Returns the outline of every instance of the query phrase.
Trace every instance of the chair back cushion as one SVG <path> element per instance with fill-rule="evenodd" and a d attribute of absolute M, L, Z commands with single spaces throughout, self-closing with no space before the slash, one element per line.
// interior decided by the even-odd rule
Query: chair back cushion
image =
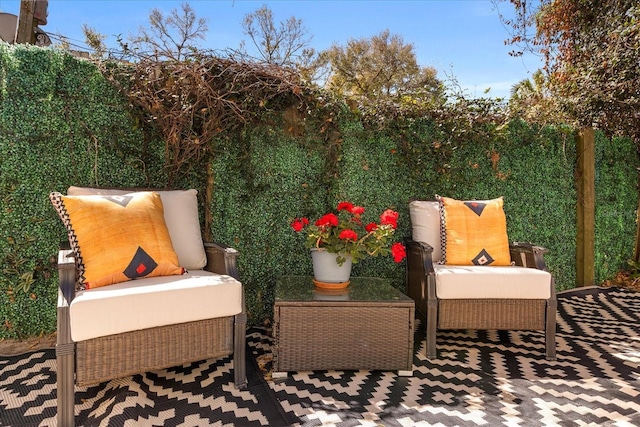
<path fill-rule="evenodd" d="M 203 243 L 198 213 L 197 190 L 190 189 L 188 190 L 176 190 L 156 191 L 160 196 L 164 209 L 164 215 L 167 228 L 180 265 L 188 270 L 199 270 L 203 269 L 207 261 Z M 115 189 L 106 189 L 71 186 L 67 191 L 67 195 L 122 195 L 131 193 L 131 191 Z"/>
<path fill-rule="evenodd" d="M 162 201 L 157 193 L 141 192 L 118 196 L 64 196 L 59 193 L 51 193 L 50 198 L 68 233 L 70 244 L 75 254 L 79 272 L 79 285 L 86 288 L 95 288 L 140 278 L 182 274 L 185 270 L 180 266 L 165 223 Z"/>
<path fill-rule="evenodd" d="M 412 227 L 412 239 L 415 241 L 426 243 L 433 247 L 433 252 L 432 256 L 433 262 L 440 262 L 442 258 L 441 232 L 440 227 L 441 223 L 439 201 L 411 201 L 409 204 L 409 210 Z"/>

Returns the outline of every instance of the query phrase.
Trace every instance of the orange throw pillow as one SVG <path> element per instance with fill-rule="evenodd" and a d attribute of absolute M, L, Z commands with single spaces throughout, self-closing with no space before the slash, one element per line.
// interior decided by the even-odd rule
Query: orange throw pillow
<path fill-rule="evenodd" d="M 503 198 L 488 200 L 482 200 L 462 201 L 440 196 L 436 196 L 440 203 L 441 215 L 441 229 L 443 245 L 443 263 L 451 265 L 483 265 L 502 266 L 511 264 L 505 214 L 503 208 Z"/>
<path fill-rule="evenodd" d="M 178 265 L 178 258 L 173 248 L 165 222 L 163 206 L 160 196 L 154 192 L 141 192 L 124 195 L 98 196 L 66 196 L 55 192 L 50 194 L 50 199 L 63 222 L 67 230 L 71 247 L 75 254 L 79 272 L 78 280 L 80 288 L 89 289 L 140 278 L 184 274 L 184 269 Z"/>

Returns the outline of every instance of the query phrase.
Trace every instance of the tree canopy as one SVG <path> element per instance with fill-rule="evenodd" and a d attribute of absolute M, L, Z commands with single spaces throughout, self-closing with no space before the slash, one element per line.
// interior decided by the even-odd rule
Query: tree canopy
<path fill-rule="evenodd" d="M 283 66 L 290 66 L 294 65 L 304 58 L 313 54 L 313 50 L 309 48 L 312 37 L 308 33 L 301 20 L 293 16 L 282 22 L 277 27 L 274 21 L 273 12 L 265 5 L 253 12 L 246 15 L 242 24 L 244 32 L 251 39 L 259 54 L 259 59 L 269 64 Z M 250 57 L 242 45 L 240 50 L 244 57 Z"/>
<path fill-rule="evenodd" d="M 348 97 L 363 98 L 372 100 L 394 96 L 409 95 L 421 98 L 442 98 L 444 91 L 443 83 L 436 78 L 437 71 L 431 67 L 420 67 L 417 62 L 414 47 L 411 43 L 405 43 L 402 37 L 386 30 L 370 38 L 350 39 L 345 47 L 335 44 L 327 50 L 321 53 L 321 61 L 329 65 L 331 71 L 327 84 L 328 88 L 334 92 Z"/>
<path fill-rule="evenodd" d="M 640 145 L 640 3 L 636 0 L 510 0 L 516 11 L 515 19 L 505 20 L 514 30 L 510 43 L 533 50 L 543 55 L 545 59 L 545 71 L 548 75 L 550 88 L 559 101 L 561 109 L 582 126 L 595 126 L 611 133 L 622 134 L 633 138 Z"/>

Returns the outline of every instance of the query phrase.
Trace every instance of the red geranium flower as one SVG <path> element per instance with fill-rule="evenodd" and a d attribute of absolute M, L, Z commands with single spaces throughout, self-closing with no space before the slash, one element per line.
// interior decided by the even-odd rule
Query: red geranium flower
<path fill-rule="evenodd" d="M 365 210 L 365 208 L 361 206 L 353 206 L 350 210 L 351 213 L 355 215 L 360 215 L 364 214 Z"/>
<path fill-rule="evenodd" d="M 350 240 L 355 241 L 359 238 L 356 232 L 350 229 L 346 229 L 341 232 L 338 237 L 343 240 Z"/>
<path fill-rule="evenodd" d="M 351 202 L 345 201 L 338 203 L 337 208 L 338 211 L 346 211 L 350 212 L 354 205 Z"/>
<path fill-rule="evenodd" d="M 315 225 L 320 227 L 324 227 L 329 226 L 337 227 L 339 223 L 339 219 L 336 215 L 332 213 L 328 213 L 323 216 L 316 221 Z"/>
<path fill-rule="evenodd" d="M 308 219 L 303 217 L 304 218 L 297 218 L 293 221 L 291 225 L 293 229 L 297 232 L 299 232 L 309 223 Z"/>
<path fill-rule="evenodd" d="M 397 221 L 399 214 L 391 209 L 387 209 L 382 213 L 380 217 L 381 223 L 383 225 L 391 225 L 393 229 L 397 229 Z"/>
<path fill-rule="evenodd" d="M 397 263 L 401 262 L 406 256 L 406 249 L 402 243 L 396 242 L 391 247 L 391 253 L 394 260 Z"/>
<path fill-rule="evenodd" d="M 398 213 L 390 209 L 384 211 L 380 217 L 380 222 L 365 222 L 365 207 L 357 206 L 348 201 L 340 201 L 334 211 L 323 215 L 310 226 L 308 218 L 295 218 L 291 224 L 292 228 L 297 232 L 303 231 L 306 236 L 306 247 L 322 249 L 335 254 L 343 263 L 347 256 L 355 263 L 368 256 L 391 255 L 395 262 L 401 262 L 406 255 L 404 246 L 399 243 L 393 244 L 393 236 L 397 227 Z"/>

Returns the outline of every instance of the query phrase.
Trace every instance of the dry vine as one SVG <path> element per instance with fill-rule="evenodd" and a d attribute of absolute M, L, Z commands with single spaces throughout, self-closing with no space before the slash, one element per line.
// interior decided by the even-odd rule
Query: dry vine
<path fill-rule="evenodd" d="M 300 104 L 302 92 L 298 74 L 288 69 L 271 65 L 241 63 L 214 57 L 199 57 L 184 61 L 159 62 L 144 60 L 125 68 L 118 68 L 118 73 L 107 73 L 128 98 L 132 106 L 142 114 L 146 121 L 159 131 L 165 142 L 165 163 L 169 187 L 213 152 L 213 144 L 217 137 L 228 134 L 257 119 L 260 113 L 270 110 L 281 110 L 292 105 Z"/>

